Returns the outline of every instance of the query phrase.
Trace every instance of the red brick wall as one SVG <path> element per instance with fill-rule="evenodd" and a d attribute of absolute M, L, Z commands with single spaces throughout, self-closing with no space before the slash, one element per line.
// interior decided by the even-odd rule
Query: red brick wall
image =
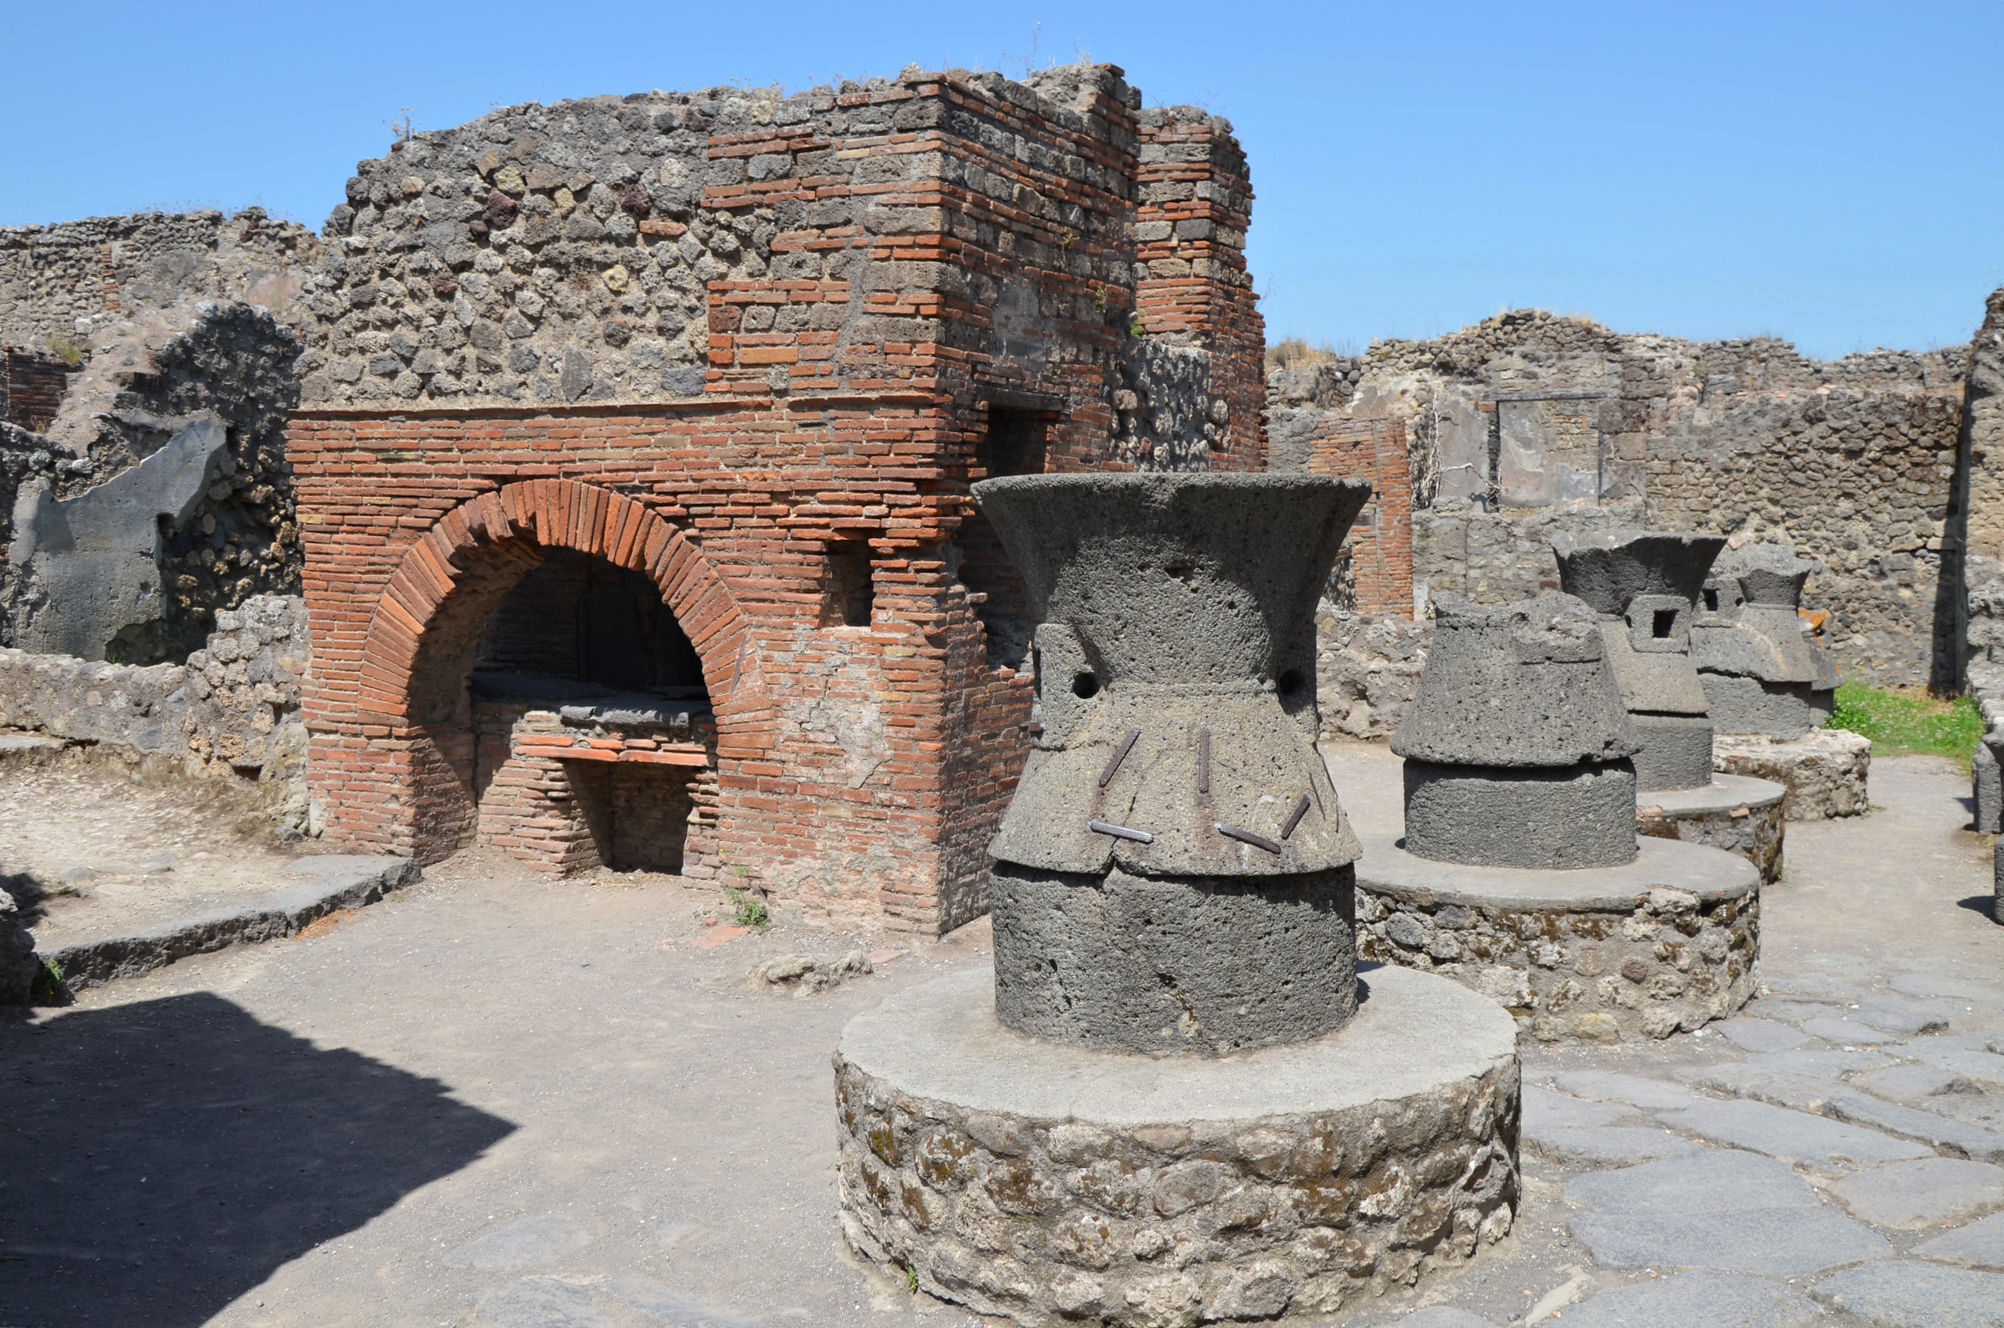
<path fill-rule="evenodd" d="M 73 368 L 57 359 L 9 347 L 0 351 L 0 418 L 35 432 L 45 431 L 56 417 Z"/>
<path fill-rule="evenodd" d="M 1384 419 L 1344 419 L 1326 413 L 1310 443 L 1309 472 L 1371 481 L 1373 493 L 1345 541 L 1344 562 L 1338 568 L 1349 582 L 1354 609 L 1360 612 L 1413 616 L 1413 565 L 1410 472 L 1403 426 L 1399 421 Z"/>

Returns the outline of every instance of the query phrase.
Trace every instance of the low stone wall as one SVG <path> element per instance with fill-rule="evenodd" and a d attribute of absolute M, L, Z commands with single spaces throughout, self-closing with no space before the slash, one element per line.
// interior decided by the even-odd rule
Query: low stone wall
<path fill-rule="evenodd" d="M 303 600 L 287 596 L 255 596 L 238 609 L 217 614 L 217 629 L 185 665 L 129 666 L 0 648 L 0 727 L 37 732 L 135 759 L 158 758 L 188 776 L 238 779 L 274 786 L 268 806 L 281 834 L 306 832 L 304 781 L 306 730 L 300 710 L 301 682 L 309 667 L 310 646 Z"/>
<path fill-rule="evenodd" d="M 1842 730 L 1816 729 L 1795 739 L 1777 740 L 1765 735 L 1714 735 L 1714 768 L 1717 773 L 1755 778 L 1783 785 L 1788 791 L 1782 803 L 1782 817 L 1788 821 L 1813 821 L 1863 815 L 1869 810 L 1868 784 L 1871 750 L 1869 738 Z"/>
<path fill-rule="evenodd" d="M 1432 632 L 1431 618 L 1416 622 L 1402 616 L 1353 613 L 1324 601 L 1318 614 L 1318 700 L 1323 734 L 1370 739 L 1387 738 L 1395 731 L 1415 697 Z"/>

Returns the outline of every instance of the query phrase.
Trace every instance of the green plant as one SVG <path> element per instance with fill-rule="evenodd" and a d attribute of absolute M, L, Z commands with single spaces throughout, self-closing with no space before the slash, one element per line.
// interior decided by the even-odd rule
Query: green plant
<path fill-rule="evenodd" d="M 1875 757 L 1920 754 L 1948 756 L 1967 763 L 1983 733 L 1983 719 L 1972 697 L 1945 699 L 1914 689 L 1885 690 L 1858 684 L 1844 684 L 1837 689 L 1835 710 L 1823 727 L 1856 732 L 1872 741 Z"/>
<path fill-rule="evenodd" d="M 916 1294 L 919 1288 L 919 1280 L 915 1266 L 907 1265 L 904 1270 L 908 1289 L 912 1294 Z"/>
<path fill-rule="evenodd" d="M 61 998 L 64 990 L 62 969 L 55 961 L 44 959 L 36 973 L 31 988 L 31 1000 L 36 1003 L 51 1003 Z"/>
<path fill-rule="evenodd" d="M 1131 316 L 1128 328 L 1129 335 L 1137 339 L 1146 337 L 1148 333 L 1144 323 L 1140 315 L 1137 313 Z"/>
<path fill-rule="evenodd" d="M 1108 309 L 1108 301 L 1106 288 L 1102 285 L 1096 285 L 1093 290 L 1093 304 L 1096 315 L 1104 316 Z"/>
<path fill-rule="evenodd" d="M 51 351 L 62 363 L 74 367 L 83 363 L 84 353 L 82 346 L 72 337 L 59 333 L 48 338 L 48 344 Z"/>
<path fill-rule="evenodd" d="M 725 885 L 724 890 L 733 910 L 733 920 L 736 925 L 763 930 L 772 924 L 770 911 L 763 897 L 744 883 L 750 874 L 742 865 L 734 868 L 740 878 L 740 885 Z"/>

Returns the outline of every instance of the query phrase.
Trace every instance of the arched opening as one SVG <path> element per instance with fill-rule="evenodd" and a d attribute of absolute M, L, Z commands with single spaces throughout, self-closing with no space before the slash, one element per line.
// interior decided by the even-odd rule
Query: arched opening
<path fill-rule="evenodd" d="M 754 741 L 769 718 L 741 615 L 727 588 L 688 538 L 641 503 L 590 485 L 552 479 L 509 485 L 450 511 L 406 552 L 378 602 L 363 650 L 358 677 L 363 718 L 385 724 L 396 774 L 391 800 L 402 843 L 426 863 L 473 843 L 488 843 L 543 869 L 565 871 L 600 867 L 713 872 L 719 851 L 718 708 L 742 741 Z"/>

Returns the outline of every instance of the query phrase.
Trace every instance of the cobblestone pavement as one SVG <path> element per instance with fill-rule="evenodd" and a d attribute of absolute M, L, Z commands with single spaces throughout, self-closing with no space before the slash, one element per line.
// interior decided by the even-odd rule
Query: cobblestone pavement
<path fill-rule="evenodd" d="M 474 858 L 431 870 L 425 883 L 308 936 L 190 960 L 0 1030 L 10 1082 L 0 1137 L 0 1325 L 466 1325 L 470 1328 L 723 1328 L 892 1325 L 963 1328 L 983 1322 L 856 1265 L 835 1237 L 832 1049 L 842 1023 L 895 989 L 988 964 L 982 924 L 935 945 L 819 931 L 795 921 L 718 944 L 717 897 L 673 884 L 535 880 L 504 862 Z M 1765 893 L 1763 993 L 1740 1017 L 1658 1043 L 1550 1048 L 1525 1041 L 1525 1197 L 1513 1235 L 1464 1268 L 1332 1322 L 1400 1328 L 1910 1326 L 2004 1325 L 2004 930 L 1988 917 L 1988 841 L 1967 832 L 1966 780 L 1946 762 L 1919 758 L 1876 763 L 1871 817 L 1788 828 L 1788 878 Z M 1361 832 L 1397 828 L 1397 762 L 1381 747 L 1344 747 L 1331 762 Z M 749 969 L 793 951 L 829 958 L 871 946 L 877 971 L 802 999 L 747 983 Z"/>

